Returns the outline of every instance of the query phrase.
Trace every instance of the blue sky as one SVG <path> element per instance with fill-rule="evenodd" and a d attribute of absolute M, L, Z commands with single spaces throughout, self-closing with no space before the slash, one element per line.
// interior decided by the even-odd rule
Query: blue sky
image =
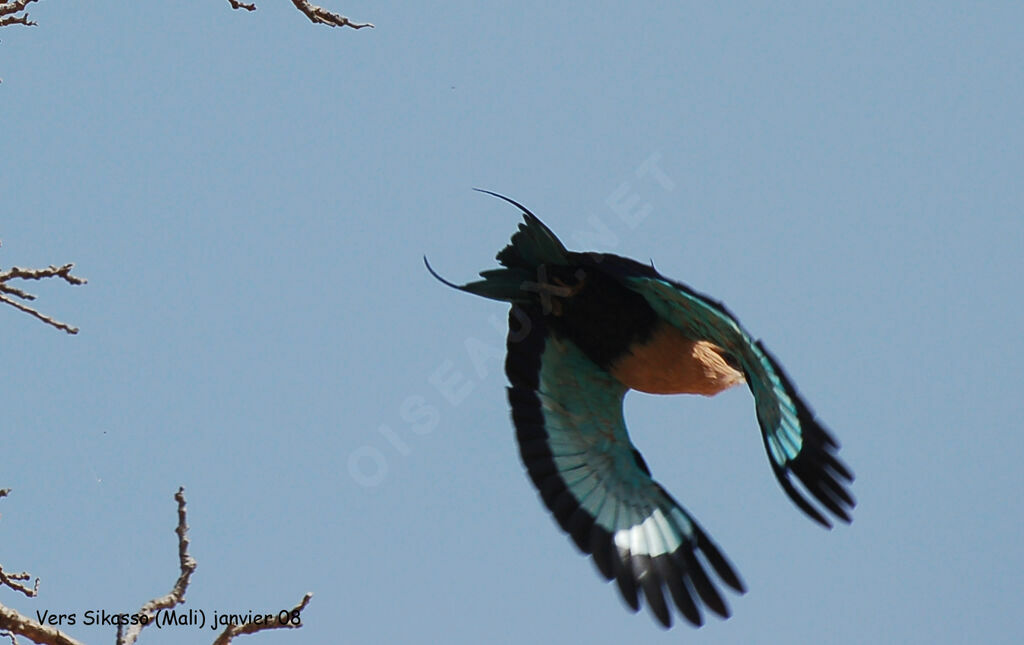
<path fill-rule="evenodd" d="M 0 149 L 0 267 L 72 262 L 89 285 L 32 284 L 40 309 L 82 327 L 74 338 L 0 307 L 3 465 L 0 486 L 15 489 L 0 505 L 0 563 L 43 577 L 40 599 L 1 598 L 22 612 L 129 611 L 169 589 L 177 573 L 173 492 L 186 486 L 197 571 L 187 606 L 212 611 L 275 611 L 314 591 L 302 632 L 261 634 L 260 642 L 417 642 L 1012 643 L 1021 634 L 1022 411 L 1024 224 L 1024 106 L 1020 4 L 905 3 L 885 11 L 858 4 L 719 7 L 648 2 L 552 8 L 548 3 L 322 3 L 378 28 L 356 32 L 313 26 L 283 0 L 263 0 L 255 13 L 232 12 L 225 2 L 44 2 L 29 8 L 41 26 L 0 31 L 0 101 L 5 117 Z M 424 253 L 442 274 L 460 283 L 488 267 L 517 224 L 517 211 L 471 187 L 501 191 L 528 206 L 571 246 L 653 260 L 661 271 L 725 302 L 780 359 L 812 406 L 843 444 L 842 455 L 857 473 L 855 522 L 827 533 L 805 518 L 777 487 L 764 454 L 749 393 L 738 388 L 714 398 L 627 396 L 627 425 L 656 477 L 698 518 L 740 571 L 750 591 L 729 598 L 734 617 L 664 633 L 648 615 L 633 616 L 553 523 L 521 470 L 505 399 L 501 357 L 504 306 L 446 289 L 423 270 Z M 141 643 L 211 642 L 213 632 L 151 631 Z M 111 633 L 81 624 L 70 633 L 89 642 L 108 641 Z"/>

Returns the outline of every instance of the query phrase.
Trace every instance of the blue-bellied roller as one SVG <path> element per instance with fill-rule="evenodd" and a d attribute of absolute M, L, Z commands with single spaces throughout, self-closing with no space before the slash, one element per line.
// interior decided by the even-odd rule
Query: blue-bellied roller
<path fill-rule="evenodd" d="M 725 618 L 730 612 L 707 567 L 737 593 L 746 589 L 738 574 L 696 519 L 653 478 L 641 455 L 630 440 L 623 416 L 623 398 L 629 389 L 658 394 L 715 394 L 745 381 L 753 395 L 757 419 L 772 470 L 787 495 L 810 518 L 830 529 L 830 515 L 848 524 L 855 501 L 848 489 L 854 478 L 850 469 L 837 457 L 838 443 L 816 418 L 774 356 L 721 303 L 657 272 L 653 267 L 614 254 L 570 252 L 540 220 L 518 202 L 485 190 L 521 209 L 525 220 L 496 258 L 502 268 L 482 271 L 481 280 L 455 286 L 427 267 L 436 278 L 459 290 L 511 304 L 505 369 L 509 382 L 508 395 L 522 462 L 547 507 L 583 553 L 590 554 L 603 577 L 616 580 L 623 599 L 635 612 L 643 599 L 663 627 L 673 624 L 669 601 L 694 626 L 703 624 L 701 605 Z"/>

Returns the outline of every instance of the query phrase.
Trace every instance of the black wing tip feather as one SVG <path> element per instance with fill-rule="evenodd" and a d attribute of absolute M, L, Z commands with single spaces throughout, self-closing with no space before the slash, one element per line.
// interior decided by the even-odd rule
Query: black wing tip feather
<path fill-rule="evenodd" d="M 638 586 L 642 591 L 648 608 L 652 614 L 663 627 L 667 629 L 672 625 L 671 615 L 665 600 L 663 590 L 663 581 L 655 567 L 651 555 L 644 554 L 631 557 L 631 567 Z"/>
<path fill-rule="evenodd" d="M 632 554 L 627 550 L 612 547 L 613 551 L 608 560 L 611 575 L 605 578 L 616 580 L 623 600 L 631 611 L 636 612 L 645 598 L 649 609 L 660 625 L 667 629 L 672 626 L 672 613 L 666 600 L 665 590 L 682 617 L 695 628 L 704 625 L 701 605 L 722 618 L 729 619 L 731 612 L 722 594 L 712 581 L 696 554 L 698 548 L 717 573 L 726 572 L 723 581 L 742 594 L 746 587 L 714 546 L 704 535 L 702 541 L 710 545 L 711 552 L 707 552 L 699 544 L 685 544 L 671 553 L 652 556 L 645 554 Z M 597 546 L 598 539 L 592 536 L 592 546 L 599 569 L 605 572 L 597 553 L 601 552 Z M 612 535 L 606 531 L 604 539 L 610 540 Z"/>
<path fill-rule="evenodd" d="M 653 558 L 654 565 L 658 568 L 660 574 L 676 607 L 687 621 L 697 628 L 704 624 L 702 613 L 694 600 L 691 588 L 687 583 L 685 570 L 672 555 L 662 554 Z"/>
<path fill-rule="evenodd" d="M 715 587 L 692 551 L 681 552 L 684 567 L 688 574 L 688 579 L 697 595 L 707 608 L 723 618 L 728 618 L 731 614 L 727 605 L 721 595 Z"/>
<path fill-rule="evenodd" d="M 671 553 L 652 556 L 645 554 L 633 554 L 616 546 L 613 533 L 599 525 L 570 492 L 548 456 L 529 460 L 527 468 L 545 505 L 549 509 L 559 525 L 571 538 L 580 551 L 591 556 L 601 576 L 606 580 L 615 580 L 623 601 L 631 612 L 638 612 L 645 598 L 649 610 L 660 625 L 667 629 L 673 625 L 672 613 L 665 597 L 665 589 L 680 614 L 692 625 L 699 628 L 704 623 L 700 604 L 723 619 L 730 617 L 731 613 L 727 603 L 697 556 L 698 551 L 726 585 L 741 594 L 746 592 L 745 585 L 719 549 L 698 526 L 695 541 L 685 543 Z M 547 469 L 541 462 L 550 463 Z"/>
<path fill-rule="evenodd" d="M 709 563 L 717 575 L 731 588 L 738 594 L 745 594 L 747 590 L 746 586 L 739 575 L 718 548 L 701 529 L 698 533 L 697 547 Z M 722 617 L 728 617 L 728 613 L 724 613 Z"/>
<path fill-rule="evenodd" d="M 794 503 L 807 515 L 826 529 L 833 528 L 832 522 L 801 493 L 790 479 L 790 474 L 795 475 L 806 491 L 837 519 L 847 524 L 852 522 L 851 513 L 857 501 L 846 487 L 854 481 L 853 471 L 837 457 L 840 444 L 818 420 L 816 416 L 797 391 L 791 380 L 776 358 L 757 340 L 756 345 L 770 361 L 786 392 L 795 405 L 803 443 L 797 456 L 784 466 L 770 459 L 773 471 L 782 488 Z M 765 434 L 766 449 L 768 439 Z"/>
<path fill-rule="evenodd" d="M 804 443 L 799 454 L 787 465 L 781 466 L 772 461 L 771 465 L 776 478 L 787 495 L 806 515 L 826 529 L 833 529 L 833 522 L 811 503 L 807 496 L 798 489 L 790 478 L 791 473 L 801 483 L 805 491 L 835 518 L 847 524 L 852 523 L 852 511 L 856 506 L 856 499 L 847 489 L 844 480 L 848 483 L 853 482 L 852 477 L 845 477 L 848 472 L 836 456 L 821 445 L 815 446 L 805 433 Z M 832 462 L 844 470 L 831 467 Z M 807 425 L 802 421 L 802 425 L 805 430 Z"/>
<path fill-rule="evenodd" d="M 798 417 L 804 437 L 800 453 L 787 467 L 792 472 L 810 495 L 836 518 L 847 524 L 852 522 L 851 512 L 856 505 L 855 497 L 845 487 L 854 480 L 852 473 L 839 459 L 835 452 L 837 444 L 828 441 L 829 435 L 803 403 L 797 398 Z M 808 512 L 809 503 L 788 480 L 785 470 L 778 467 L 776 475 L 786 477 L 789 486 L 783 486 L 793 500 L 809 515 L 828 529 L 833 525 L 819 512 Z"/>
<path fill-rule="evenodd" d="M 744 594 L 747 590 L 743 581 L 716 544 L 710 538 L 700 525 L 694 521 L 694 541 L 691 551 L 700 551 L 711 565 L 718 576 L 737 593 Z M 662 487 L 658 485 L 659 490 L 671 503 L 681 508 L 680 504 Z"/>
<path fill-rule="evenodd" d="M 634 554 L 615 545 L 613 534 L 599 524 L 579 503 L 567 488 L 551 462 L 551 470 L 544 469 L 539 462 L 550 461 L 549 457 L 529 460 L 527 467 L 542 499 L 560 526 L 583 553 L 590 554 L 601 576 L 606 580 L 615 580 L 622 600 L 631 612 L 638 612 L 645 598 L 649 610 L 660 625 L 666 629 L 672 626 L 673 618 L 665 596 L 666 588 L 673 604 L 686 621 L 695 627 L 703 626 L 704 621 L 700 608 L 701 604 L 723 619 L 730 617 L 731 612 L 722 594 L 713 582 L 696 554 L 698 550 L 725 584 L 742 595 L 747 588 L 714 543 L 698 528 L 696 543 L 687 542 L 671 553 L 658 555 Z M 541 470 L 546 470 L 542 478 L 534 476 Z"/>
<path fill-rule="evenodd" d="M 613 549 L 617 552 L 612 559 L 613 571 L 621 596 L 631 611 L 635 613 L 639 611 L 640 605 L 637 590 L 637 584 L 633 573 L 628 551 L 623 553 L 613 545 Z"/>

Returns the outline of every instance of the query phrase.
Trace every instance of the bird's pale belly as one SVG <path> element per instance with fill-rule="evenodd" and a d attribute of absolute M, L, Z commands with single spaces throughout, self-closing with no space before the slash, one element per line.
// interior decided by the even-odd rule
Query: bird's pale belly
<path fill-rule="evenodd" d="M 713 395 L 745 381 L 743 374 L 732 367 L 723 358 L 721 349 L 708 341 L 693 341 L 673 326 L 661 321 L 647 344 L 633 346 L 628 354 L 611 364 L 611 374 L 626 386 L 639 391 L 656 394 L 674 394 L 683 393 Z"/>

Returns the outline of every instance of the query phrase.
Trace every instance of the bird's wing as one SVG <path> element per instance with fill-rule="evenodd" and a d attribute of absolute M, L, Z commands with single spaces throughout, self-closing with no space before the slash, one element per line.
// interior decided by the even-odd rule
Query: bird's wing
<path fill-rule="evenodd" d="M 673 621 L 664 594 L 665 587 L 680 612 L 696 626 L 702 623 L 700 603 L 725 618 L 730 611 L 697 556 L 701 556 L 727 585 L 742 593 L 745 588 L 732 567 L 695 520 L 651 476 L 641 456 L 630 441 L 623 419 L 622 404 L 626 388 L 586 357 L 572 342 L 558 337 L 546 328 L 538 305 L 513 305 L 510 317 L 506 371 L 510 382 L 509 395 L 522 461 L 547 506 L 582 551 L 591 555 L 605 579 L 615 578 L 624 599 L 635 612 L 642 594 L 653 614 L 666 628 Z"/>
<path fill-rule="evenodd" d="M 705 339 L 721 347 L 740 363 L 755 400 L 757 417 L 774 474 L 785 491 L 797 506 L 813 519 L 830 529 L 832 523 L 797 488 L 791 476 L 796 477 L 808 493 L 836 517 L 848 523 L 855 501 L 846 486 L 853 481 L 853 474 L 837 457 L 838 443 L 815 417 L 777 361 L 759 341 L 755 341 L 723 305 L 679 283 L 666 279 L 647 267 L 642 275 L 610 265 L 625 285 L 641 294 L 658 314 L 692 338 Z"/>

